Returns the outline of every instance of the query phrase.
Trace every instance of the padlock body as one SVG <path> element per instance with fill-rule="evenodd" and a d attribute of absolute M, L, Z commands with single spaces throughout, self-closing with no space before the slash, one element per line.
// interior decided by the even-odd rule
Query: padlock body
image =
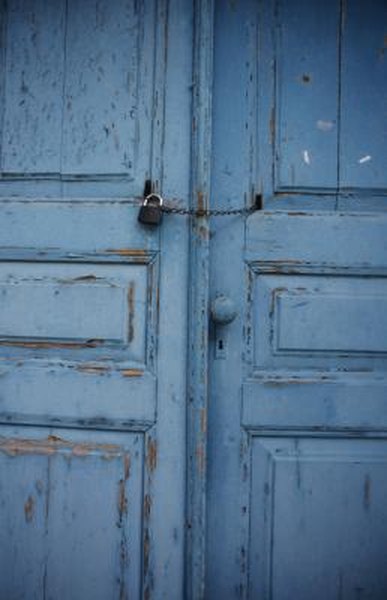
<path fill-rule="evenodd" d="M 150 204 L 152 203 L 148 203 L 141 206 L 138 217 L 138 221 L 143 224 L 148 225 L 156 226 L 161 223 L 162 215 L 162 211 L 160 205 Z"/>

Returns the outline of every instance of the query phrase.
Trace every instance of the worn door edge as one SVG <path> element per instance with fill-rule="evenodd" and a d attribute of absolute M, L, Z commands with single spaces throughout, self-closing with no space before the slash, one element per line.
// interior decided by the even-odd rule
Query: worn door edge
<path fill-rule="evenodd" d="M 187 386 L 187 476 L 186 503 L 187 527 L 185 571 L 185 597 L 189 600 L 203 600 L 205 592 L 206 484 L 208 380 L 208 326 L 209 304 L 209 221 L 208 217 L 203 216 L 191 219 L 190 234 L 190 246 L 189 327 Z M 192 123 L 191 166 L 191 207 L 202 210 L 210 207 L 212 83 L 213 63 L 213 27 L 214 11 L 213 0 L 196 0 L 194 13 Z"/>

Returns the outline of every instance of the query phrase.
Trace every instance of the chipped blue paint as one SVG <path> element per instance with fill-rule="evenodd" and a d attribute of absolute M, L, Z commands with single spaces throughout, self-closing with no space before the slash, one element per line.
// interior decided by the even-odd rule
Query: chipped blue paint
<path fill-rule="evenodd" d="M 167 197 L 181 197 L 188 204 L 190 172 L 192 14 L 185 1 L 67 1 L 13 0 L 2 4 L 0 200 L 0 500 L 3 526 L 0 533 L 0 598 L 106 599 L 113 598 L 179 599 L 183 597 L 185 516 L 185 368 L 188 223 L 182 219 L 169 220 L 162 228 L 151 232 L 137 223 L 138 204 L 147 178 Z"/>
<path fill-rule="evenodd" d="M 206 598 L 308 599 L 386 597 L 387 489 L 385 473 L 387 460 L 386 287 L 387 264 L 386 171 L 379 165 L 386 157 L 385 117 L 387 72 L 383 48 L 387 13 L 385 3 L 274 1 L 217 3 L 215 11 L 212 182 L 214 208 L 251 203 L 254 193 L 263 193 L 263 209 L 248 217 L 244 226 L 238 218 L 214 218 L 211 239 L 211 296 L 226 295 L 238 306 L 238 316 L 227 328 L 227 353 L 219 361 L 216 347 L 210 354 L 206 590 Z"/>
<path fill-rule="evenodd" d="M 386 321 L 387 227 L 384 113 L 386 102 L 386 3 L 331 0 L 323 4 L 304 0 L 230 0 L 62 1 L 10 0 L 1 3 L 0 112 L 0 501 L 4 524 L 0 531 L 0 598 L 15 598 L 141 598 L 145 600 L 284 599 L 386 597 L 387 492 Z M 261 194 L 263 208 L 247 218 L 165 215 L 162 226 L 151 231 L 137 223 L 138 203 L 149 178 L 156 192 L 188 209 L 250 207 Z M 210 322 L 210 305 L 217 298 L 227 298 L 228 316 L 221 312 Z"/>

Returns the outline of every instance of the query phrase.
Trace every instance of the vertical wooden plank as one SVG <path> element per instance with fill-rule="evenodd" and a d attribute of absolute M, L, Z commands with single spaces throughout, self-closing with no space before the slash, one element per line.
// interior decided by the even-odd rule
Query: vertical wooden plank
<path fill-rule="evenodd" d="M 7 173 L 57 173 L 60 168 L 59 156 L 61 132 L 63 70 L 64 50 L 64 0 L 48 3 L 43 0 L 9 0 L 8 9 L 6 65 L 5 64 L 4 120 L 2 158 L 2 171 Z"/>
<path fill-rule="evenodd" d="M 144 598 L 179 600 L 184 597 L 185 501 L 186 463 L 186 370 L 187 334 L 188 238 L 189 232 L 188 219 L 178 215 L 165 215 L 159 231 L 161 248 L 159 304 L 160 308 L 157 347 L 158 410 L 156 427 L 149 432 L 147 471 L 149 486 L 144 502 L 144 511 L 150 535 L 145 532 L 144 545 L 148 567 L 144 589 Z M 179 198 L 184 206 L 188 207 L 189 197 L 191 111 L 193 8 L 186 0 L 159 0 L 157 7 L 156 57 L 157 71 L 155 82 L 154 128 L 152 167 L 152 181 L 166 199 Z"/>
<path fill-rule="evenodd" d="M 70 173 L 93 173 L 108 174 L 131 173 L 136 165 L 136 146 L 139 141 L 136 125 L 137 120 L 138 50 L 139 22 L 136 2 L 114 1 L 114 10 L 108 1 L 86 0 L 80 3 L 75 0 L 69 0 L 67 12 L 66 43 L 66 75 L 64 101 L 63 146 L 63 171 Z"/>
<path fill-rule="evenodd" d="M 189 333 L 188 372 L 187 449 L 187 517 L 186 598 L 192 600 L 198 600 L 204 597 L 205 548 L 206 524 L 206 490 L 208 383 L 208 325 L 209 303 L 209 219 L 203 216 L 191 220 L 190 273 L 189 304 L 190 308 Z M 196 0 L 195 5 L 193 95 L 192 123 L 191 206 L 196 209 L 205 210 L 210 206 L 211 128 L 212 93 L 213 4 L 213 0 Z"/>
<path fill-rule="evenodd" d="M 387 186 L 386 158 L 387 154 L 387 141 L 386 128 L 387 106 L 387 4 L 382 0 L 377 0 L 371 3 L 364 0 L 348 0 L 344 3 L 341 78 L 341 132 L 340 155 L 340 187 L 345 188 L 365 188 L 369 190 L 385 190 Z"/>
<path fill-rule="evenodd" d="M 139 599 L 140 593 L 142 498 L 142 436 L 130 434 L 125 436 L 128 447 L 122 447 L 117 453 L 107 452 L 102 448 L 84 449 L 81 444 L 71 455 L 64 454 L 51 461 L 49 475 L 50 494 L 47 518 L 47 574 L 45 584 L 47 597 L 58 597 L 69 600 L 84 598 L 104 599 L 115 595 L 125 599 L 131 596 Z M 112 434 L 104 436 L 111 445 Z M 85 560 L 88 554 L 93 560 Z"/>
<path fill-rule="evenodd" d="M 243 324 L 241 305 L 241 294 L 246 282 L 242 259 L 244 244 L 244 216 L 220 216 L 211 219 L 211 299 L 224 293 L 239 309 L 234 321 L 226 325 L 210 324 L 210 399 L 208 413 L 209 430 L 207 475 L 208 479 L 206 562 L 206 598 L 244 598 L 246 593 L 244 582 L 246 574 L 246 546 L 243 539 L 248 521 L 247 505 L 243 503 L 242 458 L 245 440 L 240 425 L 240 382 L 243 376 L 243 366 L 240 346 Z M 213 209 L 242 207 L 250 205 L 256 170 L 256 132 L 261 113 L 257 114 L 256 91 L 258 6 L 255 0 L 237 3 L 217 1 L 215 5 L 214 43 L 212 173 Z M 224 353 L 218 356 L 217 344 L 223 342 Z"/>
<path fill-rule="evenodd" d="M 338 58 L 339 0 L 329 0 L 323 3 L 300 0 L 289 2 L 278 0 L 277 9 L 277 66 L 276 70 L 277 92 L 277 130 L 276 149 L 277 171 L 276 178 L 278 188 L 294 188 L 335 189 L 337 185 L 338 95 Z"/>
<path fill-rule="evenodd" d="M 30 456 L 28 462 L 19 458 L 15 454 L 0 451 L 0 486 L 2 525 L 0 529 L 1 597 L 6 598 L 25 598 L 26 589 L 30 598 L 35 600 L 42 597 L 42 586 L 44 575 L 45 551 L 45 517 L 46 513 L 47 473 L 46 465 L 39 456 Z"/>
<path fill-rule="evenodd" d="M 275 49 L 274 2 L 259 1 L 256 12 L 251 14 L 251 33 L 250 56 L 251 68 L 250 83 L 247 88 L 252 99 L 252 112 L 255 116 L 256 139 L 252 138 L 252 146 L 256 148 L 258 156 L 253 172 L 257 187 L 256 191 L 262 194 L 266 205 L 268 198 L 272 197 L 276 183 L 274 179 L 275 172 L 274 165 L 277 123 L 275 77 L 276 73 Z M 257 66 L 253 68 L 256 60 Z"/>

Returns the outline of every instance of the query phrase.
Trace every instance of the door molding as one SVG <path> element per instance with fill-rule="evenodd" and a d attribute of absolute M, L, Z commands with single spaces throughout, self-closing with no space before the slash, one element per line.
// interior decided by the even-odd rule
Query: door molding
<path fill-rule="evenodd" d="M 209 219 L 205 215 L 191 220 L 190 229 L 189 343 L 188 350 L 187 407 L 187 537 L 185 585 L 186 599 L 197 600 L 204 598 L 206 509 L 207 418 L 208 396 L 208 326 L 209 302 Z M 214 11 L 213 0 L 196 0 L 194 15 L 192 120 L 191 171 L 191 208 L 204 210 L 210 207 L 211 151 L 213 48 L 213 19 Z"/>

